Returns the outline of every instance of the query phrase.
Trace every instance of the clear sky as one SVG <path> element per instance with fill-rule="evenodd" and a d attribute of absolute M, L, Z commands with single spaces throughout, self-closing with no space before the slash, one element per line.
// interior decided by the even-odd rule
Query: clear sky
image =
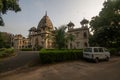
<path fill-rule="evenodd" d="M 75 27 L 80 27 L 80 21 L 84 18 L 88 19 L 89 20 L 94 16 L 98 15 L 101 10 L 103 6 L 103 2 L 106 0 L 19 0 L 19 3 L 22 10 L 21 12 L 15 13 L 10 11 L 6 14 L 8 15 L 3 15 L 3 20 L 4 18 L 5 25 L 4 27 L 0 27 L 0 31 L 3 32 L 7 32 L 15 34 L 21 34 L 26 37 L 27 37 L 29 29 L 34 26 L 37 27 L 38 24 L 42 17 L 45 15 L 45 11 L 47 11 L 47 13 L 50 18 L 52 22 L 55 27 L 58 27 L 62 25 L 67 24 L 71 21 L 75 24 Z"/>

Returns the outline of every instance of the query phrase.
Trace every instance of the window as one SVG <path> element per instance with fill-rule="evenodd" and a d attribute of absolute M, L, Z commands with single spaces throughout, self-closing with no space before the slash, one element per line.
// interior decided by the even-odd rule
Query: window
<path fill-rule="evenodd" d="M 86 41 L 84 44 L 85 47 L 88 47 L 88 45 Z"/>
<path fill-rule="evenodd" d="M 86 48 L 85 47 L 84 52 L 92 52 L 92 48 Z"/>
<path fill-rule="evenodd" d="M 94 48 L 94 52 L 99 52 L 98 49 L 99 48 Z"/>
<path fill-rule="evenodd" d="M 83 35 L 85 39 L 86 37 L 87 39 L 87 33 L 85 31 Z"/>
<path fill-rule="evenodd" d="M 103 52 L 103 48 L 99 48 L 99 52 Z"/>
<path fill-rule="evenodd" d="M 79 32 L 74 33 L 76 34 L 76 38 L 77 37 L 79 36 Z"/>
<path fill-rule="evenodd" d="M 70 43 L 70 49 L 72 49 L 72 43 Z"/>

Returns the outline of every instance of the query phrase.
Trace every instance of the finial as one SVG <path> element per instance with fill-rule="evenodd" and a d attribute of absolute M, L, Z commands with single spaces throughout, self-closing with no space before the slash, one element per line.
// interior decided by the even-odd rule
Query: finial
<path fill-rule="evenodd" d="M 47 16 L 47 10 L 45 13 L 45 16 Z"/>

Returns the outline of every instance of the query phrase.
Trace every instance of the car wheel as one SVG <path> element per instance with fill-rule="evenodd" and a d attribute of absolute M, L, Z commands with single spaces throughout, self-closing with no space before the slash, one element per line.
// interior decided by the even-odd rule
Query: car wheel
<path fill-rule="evenodd" d="M 109 57 L 107 55 L 106 60 L 107 61 L 109 61 Z"/>
<path fill-rule="evenodd" d="M 97 58 L 95 58 L 95 63 L 98 63 L 99 61 L 99 59 Z"/>

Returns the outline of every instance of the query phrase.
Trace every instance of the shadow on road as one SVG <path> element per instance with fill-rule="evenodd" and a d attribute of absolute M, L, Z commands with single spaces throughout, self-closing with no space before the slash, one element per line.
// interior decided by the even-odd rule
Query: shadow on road
<path fill-rule="evenodd" d="M 17 69 L 18 68 L 26 66 L 33 66 L 39 63 L 39 52 L 37 51 L 20 51 L 16 53 L 16 56 L 6 59 L 0 61 L 0 73 L 6 72 Z"/>

